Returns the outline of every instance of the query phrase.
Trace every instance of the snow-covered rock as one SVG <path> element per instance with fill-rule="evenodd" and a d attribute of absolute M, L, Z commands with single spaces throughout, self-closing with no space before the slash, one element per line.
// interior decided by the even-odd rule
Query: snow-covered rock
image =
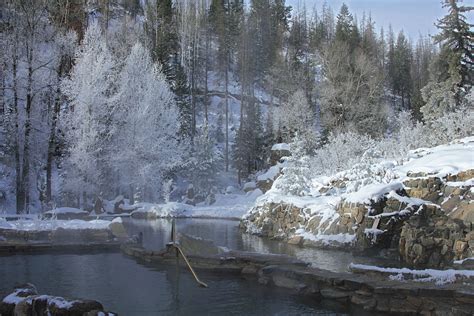
<path fill-rule="evenodd" d="M 116 315 L 113 313 L 105 312 L 102 304 L 94 300 L 86 300 L 70 299 L 56 296 L 44 295 L 39 295 L 35 286 L 31 284 L 27 284 L 15 288 L 13 292 L 4 297 L 0 303 L 0 314 L 5 315 L 30 315 L 34 314 L 43 315 L 89 315 L 89 313 L 96 315 L 100 315 L 99 313 L 106 315 Z"/>
<path fill-rule="evenodd" d="M 243 185 L 243 188 L 244 192 L 248 192 L 256 189 L 257 187 L 257 185 L 255 181 L 251 181 L 246 183 Z"/>
<path fill-rule="evenodd" d="M 370 248 L 375 247 L 398 247 L 396 243 L 400 242 L 400 254 L 407 262 L 417 265 L 445 266 L 454 259 L 472 256 L 474 252 L 474 234 L 466 234 L 466 227 L 474 221 L 474 202 L 472 186 L 474 175 L 474 137 L 469 137 L 445 145 L 411 151 L 407 157 L 394 161 L 376 160 L 370 163 L 356 165 L 351 169 L 311 179 L 310 194 L 305 196 L 294 196 L 280 190 L 286 186 L 275 185 L 257 200 L 256 204 L 243 218 L 243 223 L 248 232 L 273 237 L 288 239 L 298 236 L 304 237 L 303 245 Z M 428 233 L 422 226 L 408 221 L 413 216 L 423 219 L 440 231 L 450 224 L 458 234 L 446 238 L 439 236 L 434 244 L 423 236 Z M 276 168 L 260 176 L 257 180 L 264 180 L 275 175 Z M 287 181 L 283 174 L 276 182 Z M 464 221 L 454 225 L 453 218 Z M 414 234 L 419 237 L 415 239 L 406 239 Z M 406 227 L 406 231 L 402 233 L 402 227 Z"/>
<path fill-rule="evenodd" d="M 277 143 L 279 144 L 274 144 L 271 149 L 273 151 L 290 151 L 290 147 L 289 144 L 283 143 Z"/>

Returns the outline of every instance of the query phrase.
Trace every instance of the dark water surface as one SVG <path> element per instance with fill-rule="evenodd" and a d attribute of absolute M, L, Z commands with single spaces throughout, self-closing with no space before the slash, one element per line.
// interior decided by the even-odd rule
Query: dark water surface
<path fill-rule="evenodd" d="M 41 294 L 94 299 L 99 301 L 109 310 L 117 312 L 121 315 L 293 315 L 339 315 L 337 306 L 324 307 L 311 300 L 305 300 L 281 290 L 260 286 L 253 280 L 247 280 L 232 276 L 226 276 L 200 272 L 200 276 L 210 287 L 206 289 L 199 288 L 188 272 L 172 266 L 150 267 L 138 264 L 134 260 L 117 253 L 105 253 L 101 254 L 73 255 L 62 254 L 20 255 L 0 257 L 0 292 L 2 296 L 12 289 L 14 285 L 29 282 L 35 284 Z"/>
<path fill-rule="evenodd" d="M 344 311 L 336 303 L 330 306 L 290 294 L 284 290 L 258 285 L 255 280 L 247 280 L 237 276 L 199 271 L 199 277 L 209 285 L 208 289 L 198 288 L 189 271 L 170 265 L 148 265 L 140 263 L 119 253 L 98 253 L 96 254 L 45 254 L 27 255 L 23 254 L 0 257 L 0 292 L 2 296 L 10 292 L 15 285 L 28 282 L 36 285 L 40 293 L 75 298 L 95 299 L 102 303 L 106 309 L 117 312 L 121 315 L 312 315 L 342 315 Z M 270 253 L 286 253 L 307 261 L 318 267 L 335 271 L 346 271 L 350 262 L 367 262 L 368 258 L 355 258 L 347 252 L 328 251 L 302 248 L 241 233 L 238 227 L 239 221 L 202 219 L 181 219 L 176 221 L 177 231 L 212 240 L 218 245 L 231 249 Z M 171 221 L 164 219 L 153 221 L 145 221 L 128 219 L 123 221 L 129 233 L 143 232 L 145 248 L 160 250 L 170 238 Z"/>
<path fill-rule="evenodd" d="M 228 248 L 232 250 L 238 250 L 265 253 L 285 254 L 296 257 L 301 260 L 310 263 L 315 267 L 336 272 L 347 272 L 350 263 L 355 263 L 379 265 L 394 265 L 395 263 L 373 258 L 361 256 L 355 256 L 351 253 L 347 251 L 317 249 L 315 248 L 303 248 L 295 245 L 291 245 L 284 242 L 263 238 L 253 235 L 243 233 L 239 228 L 239 221 L 232 220 L 214 219 L 179 219 L 175 221 L 178 234 L 180 232 L 202 238 L 212 240 L 216 245 Z M 166 243 L 170 241 L 172 223 L 170 219 L 159 219 L 151 221 L 128 219 L 124 219 L 124 224 L 130 234 L 134 234 L 143 233 L 143 246 L 148 249 L 155 250 L 160 250 L 164 248 Z"/>

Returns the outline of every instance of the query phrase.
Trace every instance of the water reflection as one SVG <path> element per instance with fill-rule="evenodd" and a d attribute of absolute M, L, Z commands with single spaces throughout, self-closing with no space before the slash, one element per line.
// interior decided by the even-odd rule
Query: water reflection
<path fill-rule="evenodd" d="M 341 272 L 348 271 L 348 267 L 351 262 L 358 263 L 383 265 L 389 263 L 387 261 L 369 257 L 355 256 L 349 252 L 345 251 L 328 250 L 309 248 L 304 248 L 278 241 L 243 233 L 239 228 L 239 222 L 234 220 L 208 219 L 177 219 L 176 222 L 177 231 L 187 234 L 211 240 L 217 245 L 236 250 L 266 253 L 286 254 L 292 256 L 309 263 L 316 267 L 337 272 Z M 153 250 L 161 250 L 170 239 L 172 222 L 170 219 L 159 219 L 151 221 L 128 219 L 123 221 L 130 234 L 137 234 L 142 231 L 144 235 L 143 244 L 145 248 Z"/>
<path fill-rule="evenodd" d="M 259 285 L 255 282 L 241 279 L 234 276 L 224 276 L 206 272 L 200 272 L 200 276 L 209 284 L 209 289 L 198 288 L 188 271 L 179 270 L 173 265 L 155 265 L 139 264 L 134 260 L 117 253 L 106 253 L 104 254 L 70 255 L 50 254 L 46 255 L 17 255 L 0 258 L 0 293 L 3 297 L 14 285 L 29 282 L 35 284 L 40 292 L 53 295 L 94 299 L 98 300 L 108 309 L 123 315 L 220 315 L 228 314 L 245 315 L 334 315 L 341 310 L 336 307 L 327 308 L 312 301 L 300 298 L 285 291 Z"/>

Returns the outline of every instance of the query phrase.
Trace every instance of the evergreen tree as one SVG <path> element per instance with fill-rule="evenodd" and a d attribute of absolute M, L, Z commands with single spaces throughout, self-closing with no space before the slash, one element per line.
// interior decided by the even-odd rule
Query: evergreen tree
<path fill-rule="evenodd" d="M 472 87 L 473 78 L 473 42 L 474 34 L 470 29 L 471 25 L 467 21 L 465 14 L 473 9 L 470 7 L 458 5 L 459 0 L 446 0 L 443 6 L 449 10 L 448 14 L 440 20 L 437 26 L 440 30 L 439 34 L 435 36 L 435 40 L 441 45 L 441 50 L 439 55 L 433 61 L 430 70 L 430 80 L 426 86 L 422 89 L 422 96 L 426 104 L 421 108 L 424 118 L 431 119 L 439 117 L 443 115 L 447 112 L 453 111 L 466 103 L 468 106 L 472 106 L 472 100 L 465 99 Z"/>
<path fill-rule="evenodd" d="M 254 102 L 249 102 L 245 116 L 245 120 L 241 122 L 236 138 L 233 153 L 234 165 L 238 171 L 239 179 L 247 177 L 253 172 L 261 169 L 264 163 L 263 130 L 261 119 L 261 113 L 259 105 Z"/>
<path fill-rule="evenodd" d="M 391 89 L 393 93 L 393 82 L 396 75 L 395 50 L 395 36 L 391 25 L 389 25 L 389 28 L 387 36 L 387 51 L 386 74 L 386 85 L 391 88 Z"/>
<path fill-rule="evenodd" d="M 424 37 L 420 37 L 417 43 L 413 54 L 412 67 L 411 71 L 413 84 L 411 103 L 412 114 L 414 119 L 421 121 L 422 117 L 421 110 L 425 103 L 422 98 L 421 89 L 428 83 L 429 77 L 429 66 L 435 54 L 435 48 L 429 38 Z"/>
<path fill-rule="evenodd" d="M 173 78 L 176 74 L 173 74 L 173 68 L 170 64 L 171 59 L 177 52 L 177 32 L 174 15 L 173 2 L 172 0 L 160 0 L 155 2 L 147 2 L 145 13 L 145 18 L 144 29 L 151 46 L 152 56 L 154 61 L 158 61 L 162 66 L 164 72 L 169 80 Z"/>
<path fill-rule="evenodd" d="M 189 85 L 187 81 L 186 75 L 184 71 L 182 66 L 177 62 L 175 62 L 175 77 L 172 83 L 171 89 L 175 96 L 176 104 L 178 108 L 179 112 L 179 118 L 180 126 L 179 135 L 184 138 L 190 137 L 192 133 L 192 111 L 191 107 Z"/>
<path fill-rule="evenodd" d="M 216 175 L 221 168 L 220 164 L 222 159 L 215 151 L 214 144 L 209 134 L 207 125 L 205 126 L 195 139 L 193 154 L 188 167 L 192 176 L 192 182 L 194 187 L 197 192 L 205 197 L 209 194 L 216 183 Z"/>
<path fill-rule="evenodd" d="M 442 45 L 442 49 L 450 51 L 448 62 L 449 64 L 449 72 L 452 77 L 459 76 L 456 83 L 456 101 L 459 106 L 462 96 L 466 94 L 471 87 L 474 80 L 474 32 L 471 28 L 474 26 L 467 21 L 466 14 L 474 9 L 474 7 L 462 6 L 458 5 L 459 0 L 445 0 L 443 7 L 448 8 L 449 11 L 447 15 L 438 21 L 437 27 L 440 29 L 440 33 L 434 37 L 436 42 Z"/>
<path fill-rule="evenodd" d="M 251 51 L 250 55 L 253 56 L 251 69 L 255 70 L 252 76 L 261 81 L 267 74 L 267 72 L 275 62 L 282 45 L 283 35 L 288 29 L 288 21 L 290 13 L 290 8 L 285 6 L 284 0 L 252 0 L 250 10 L 249 23 L 250 47 Z M 270 18 L 261 18 L 265 16 Z"/>
<path fill-rule="evenodd" d="M 375 22 L 373 21 L 371 16 L 369 14 L 369 18 L 367 20 L 366 24 L 363 25 L 362 35 L 361 42 L 361 47 L 365 54 L 374 58 L 378 57 L 379 46 L 383 46 L 377 42 L 377 37 L 375 33 Z"/>
<path fill-rule="evenodd" d="M 402 104 L 402 108 L 405 109 L 410 106 L 410 100 L 412 84 L 411 71 L 411 47 L 402 31 L 398 35 L 393 58 L 394 67 L 394 71 L 392 79 L 392 87 L 393 91 L 401 97 Z"/>
<path fill-rule="evenodd" d="M 349 10 L 348 6 L 344 2 L 340 9 L 340 11 L 337 17 L 336 29 L 335 34 L 335 38 L 337 41 L 349 43 L 353 35 L 353 30 L 354 24 L 353 17 Z"/>

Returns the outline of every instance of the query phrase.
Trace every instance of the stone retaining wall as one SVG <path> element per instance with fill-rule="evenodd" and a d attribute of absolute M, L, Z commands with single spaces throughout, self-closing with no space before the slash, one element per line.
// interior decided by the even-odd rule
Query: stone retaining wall
<path fill-rule="evenodd" d="M 339 216 L 336 220 L 323 222 L 320 216 L 311 216 L 310 210 L 283 203 L 268 203 L 258 206 L 242 221 L 241 226 L 249 232 L 264 236 L 288 241 L 295 244 L 322 247 L 348 248 L 361 251 L 372 250 L 387 250 L 398 255 L 403 261 L 412 266 L 444 267 L 451 264 L 453 260 L 463 259 L 474 256 L 474 200 L 473 185 L 459 185 L 474 177 L 474 170 L 468 170 L 454 175 L 449 175 L 443 178 L 436 177 L 425 174 L 408 174 L 409 178 L 404 183 L 404 188 L 397 191 L 396 194 L 386 195 L 380 200 L 365 204 L 359 203 L 346 203 L 343 199 L 335 208 Z M 308 233 L 330 235 L 345 234 L 354 238 L 352 243 L 341 243 L 337 241 L 323 242 L 307 240 L 297 236 L 296 231 L 302 228 Z M 405 198 L 415 198 L 420 202 L 408 204 Z M 330 194 L 333 188 L 322 188 L 323 194 Z M 333 186 L 344 187 L 343 181 L 339 181 Z"/>
<path fill-rule="evenodd" d="M 293 258 L 281 255 L 272 255 L 232 251 L 224 254 L 210 255 L 205 257 L 193 255 L 187 257 L 195 269 L 204 269 L 214 272 L 231 272 L 253 279 L 263 285 L 285 288 L 300 295 L 308 296 L 316 300 L 328 299 L 346 307 L 355 306 L 376 315 L 388 312 L 398 314 L 413 314 L 454 316 L 471 315 L 474 308 L 474 288 L 472 283 L 439 285 L 428 283 L 403 282 L 370 275 L 346 273 L 337 273 L 320 269 L 308 267 L 305 263 Z M 134 244 L 123 244 L 122 251 L 126 254 L 149 264 L 176 264 L 176 255 L 174 251 L 150 251 Z M 179 264 L 184 264 L 184 260 L 179 260 Z"/>

